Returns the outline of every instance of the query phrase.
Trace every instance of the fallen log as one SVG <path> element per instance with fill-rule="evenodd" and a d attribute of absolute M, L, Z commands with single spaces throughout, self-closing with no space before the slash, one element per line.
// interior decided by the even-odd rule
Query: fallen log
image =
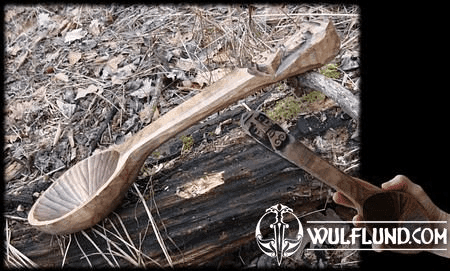
<path fill-rule="evenodd" d="M 298 216 L 321 209 L 329 199 L 330 191 L 328 187 L 311 178 L 292 164 L 258 144 L 245 134 L 239 126 L 240 115 L 245 111 L 242 107 L 238 107 L 209 120 L 192 127 L 183 133 L 192 135 L 195 147 L 185 156 L 179 156 L 181 148 L 180 140 L 170 140 L 161 147 L 161 158 L 150 157 L 148 161 L 156 166 L 166 160 L 165 166 L 151 176 L 142 177 L 136 181 L 158 225 L 175 267 L 186 266 L 226 266 L 235 264 L 240 261 L 231 254 L 241 248 L 244 261 L 248 263 L 255 257 L 261 254 L 254 240 L 254 234 L 256 223 L 267 207 L 280 202 L 294 209 Z M 85 267 L 91 265 L 97 267 L 108 267 L 108 262 L 115 263 L 110 253 L 119 251 L 104 239 L 99 233 L 106 235 L 110 241 L 129 254 L 128 245 L 112 234 L 116 229 L 129 244 L 124 228 L 140 254 L 146 266 L 169 266 L 152 230 L 148 223 L 149 219 L 142 204 L 130 188 L 123 204 L 103 222 L 90 229 L 70 235 L 54 236 L 40 232 L 26 224 L 12 231 L 11 244 L 41 267 L 54 267 L 63 265 L 71 267 Z M 345 127 L 352 130 L 351 119 L 340 118 L 332 107 L 323 113 L 327 116 L 325 122 L 313 117 L 300 121 L 301 125 L 292 126 L 292 133 L 305 138 L 313 138 L 324 133 L 331 128 Z M 230 119 L 229 124 L 223 127 L 221 135 L 205 143 L 204 135 L 210 135 L 219 124 Z M 120 257 L 116 253 L 115 257 L 120 267 L 133 266 L 132 262 Z M 255 109 L 268 94 L 248 105 Z M 105 255 L 100 254 L 96 247 L 87 239 L 86 234 Z"/>
<path fill-rule="evenodd" d="M 360 106 L 359 99 L 354 95 L 347 89 L 336 82 L 319 73 L 315 72 L 307 72 L 296 77 L 300 86 L 307 87 L 321 92 L 334 101 L 350 116 L 357 121 L 359 121 L 360 113 Z"/>

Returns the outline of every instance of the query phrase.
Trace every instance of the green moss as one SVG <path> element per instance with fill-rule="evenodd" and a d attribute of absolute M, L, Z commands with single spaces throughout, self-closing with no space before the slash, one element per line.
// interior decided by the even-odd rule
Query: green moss
<path fill-rule="evenodd" d="M 153 157 L 157 159 L 160 157 L 161 153 L 159 151 L 155 151 L 150 155 Z"/>
<path fill-rule="evenodd" d="M 305 95 L 300 98 L 303 102 L 308 104 L 308 105 L 317 101 L 320 101 L 324 99 L 325 97 L 325 95 L 318 91 L 313 91 Z"/>
<path fill-rule="evenodd" d="M 264 110 L 268 117 L 275 121 L 283 121 L 287 120 L 289 121 L 295 119 L 299 113 L 304 112 L 310 104 L 324 99 L 325 95 L 317 91 L 313 91 L 308 94 L 304 95 L 299 98 L 293 96 L 289 96 L 279 101 L 275 104 L 274 108 L 269 110 Z"/>
<path fill-rule="evenodd" d="M 337 64 L 329 64 L 327 65 L 321 69 L 320 68 L 320 73 L 327 77 L 334 79 L 335 79 L 339 78 L 340 74 L 340 73 L 337 69 Z"/>
<path fill-rule="evenodd" d="M 268 117 L 275 121 L 280 120 L 280 121 L 293 119 L 299 113 L 302 111 L 301 104 L 301 102 L 294 97 L 293 96 L 289 96 L 277 102 L 275 106 L 272 110 L 268 110 L 266 113 Z"/>
<path fill-rule="evenodd" d="M 182 149 L 182 151 L 187 152 L 191 150 L 193 146 L 194 142 L 193 137 L 190 135 L 184 135 L 180 137 L 183 144 Z"/>

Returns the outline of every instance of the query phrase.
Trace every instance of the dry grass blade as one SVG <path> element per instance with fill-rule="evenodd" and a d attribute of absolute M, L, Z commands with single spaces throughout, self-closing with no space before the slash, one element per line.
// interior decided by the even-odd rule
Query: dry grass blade
<path fill-rule="evenodd" d="M 97 245 L 88 235 L 83 229 L 81 232 L 85 237 L 96 249 L 99 253 L 106 261 L 109 265 L 109 266 L 114 267 L 114 265 L 102 251 Z"/>
<path fill-rule="evenodd" d="M 70 233 L 69 238 L 68 244 L 65 250 L 63 259 L 61 267 L 64 267 L 65 262 L 67 255 L 69 249 L 71 244 L 72 234 L 71 235 Z"/>
<path fill-rule="evenodd" d="M 168 252 L 158 228 L 144 198 L 137 187 L 135 183 L 133 185 L 143 204 L 148 216 L 157 239 L 159 244 L 162 249 L 165 256 L 168 262 L 170 267 L 173 268 L 173 265 L 172 260 Z"/>
<path fill-rule="evenodd" d="M 125 259 L 132 264 L 137 267 L 139 266 L 138 262 L 131 256 L 126 253 L 114 242 L 104 234 L 103 234 L 99 231 L 95 229 L 93 229 L 93 232 L 97 233 L 99 235 L 106 241 L 107 241 L 108 245 L 111 245 L 115 247 L 119 252 L 112 251 L 110 247 L 109 250 L 110 251 L 112 256 L 115 255 L 119 256 Z M 119 266 L 117 262 L 116 260 L 117 267 L 118 266 Z"/>
<path fill-rule="evenodd" d="M 156 214 L 157 212 L 158 217 L 161 217 L 159 211 L 158 207 L 156 203 L 155 196 L 154 198 L 155 193 L 153 189 L 153 184 L 151 178 L 149 184 L 148 182 L 146 188 L 144 191 L 144 195 L 148 188 L 149 190 L 150 188 L 150 195 L 152 195 L 152 203 L 155 208 Z M 178 251 L 182 257 L 183 260 L 182 261 L 184 264 L 185 260 L 183 251 L 179 248 L 175 242 L 169 235 L 166 227 L 164 223 L 161 220 L 161 224 L 164 229 L 165 232 L 168 239 L 172 244 Z"/>
<path fill-rule="evenodd" d="M 128 244 L 123 238 L 121 239 L 123 243 L 127 245 L 128 250 L 132 253 L 136 253 L 136 258 L 140 266 L 145 266 L 144 259 L 142 258 L 146 258 L 148 259 L 158 266 L 160 266 L 160 264 L 151 258 L 146 255 L 141 251 L 141 247 L 137 248 L 136 247 L 133 242 L 127 230 L 127 229 L 123 223 L 122 219 L 120 217 L 117 213 L 114 213 L 118 220 L 122 228 L 126 235 L 129 242 Z M 111 224 L 117 233 L 117 234 L 121 235 L 120 234 L 118 230 L 110 220 Z"/>
<path fill-rule="evenodd" d="M 77 239 L 76 234 L 74 234 L 75 240 L 77 244 L 77 245 L 82 253 L 83 255 L 83 259 L 84 257 L 87 261 L 90 267 L 92 268 L 92 265 L 89 259 L 89 258 L 84 251 L 79 243 Z"/>
<path fill-rule="evenodd" d="M 14 268 L 38 268 L 39 266 L 18 250 L 13 246 L 10 244 L 11 232 L 8 225 L 8 221 L 6 218 L 5 223 L 5 228 L 6 238 L 5 242 L 6 252 L 6 260 L 5 262 L 7 267 Z"/>
<path fill-rule="evenodd" d="M 128 241 L 128 242 L 124 240 L 124 239 L 117 228 L 115 224 L 108 218 L 105 220 L 109 221 L 110 225 L 112 226 L 116 233 L 116 234 L 113 233 L 106 229 L 104 230 L 108 232 L 109 232 L 114 236 L 119 239 L 124 243 L 131 254 L 132 254 L 136 251 L 135 250 L 131 248 L 135 248 L 135 246 L 129 235 L 127 230 L 122 221 L 120 217 L 117 213 L 113 212 L 113 213 L 117 218 L 122 227 L 127 237 Z M 135 258 L 139 259 L 139 254 L 137 254 Z"/>
<path fill-rule="evenodd" d="M 128 257 L 132 257 L 133 261 L 129 261 L 136 264 L 136 266 L 143 267 L 147 266 L 146 265 L 143 258 L 145 258 L 149 260 L 155 264 L 160 267 L 161 265 L 157 262 L 148 256 L 143 253 L 140 249 L 141 248 L 136 248 L 136 247 L 131 239 L 127 230 L 120 217 L 115 213 L 114 213 L 117 217 L 128 239 L 128 242 L 123 238 L 116 226 L 112 221 L 108 219 L 111 225 L 116 232 L 117 233 L 114 233 L 110 231 L 103 227 L 105 234 L 108 233 L 119 240 L 119 241 L 125 245 L 130 253 L 131 254 L 128 254 L 124 252 L 121 252 L 125 255 L 133 255 Z"/>
<path fill-rule="evenodd" d="M 39 266 L 18 250 L 13 246 L 9 244 L 8 246 L 9 256 L 7 260 L 8 265 L 12 265 L 9 267 L 20 268 L 24 268 L 22 267 L 29 268 L 39 268 Z"/>
<path fill-rule="evenodd" d="M 111 256 L 114 261 L 116 265 L 116 266 L 120 266 L 115 256 L 116 254 L 117 256 L 117 252 L 113 251 L 111 247 L 111 242 L 113 242 L 112 240 L 107 237 L 106 236 L 106 229 L 102 226 L 104 225 L 104 221 L 102 221 L 102 224 L 101 229 L 103 229 L 104 235 L 105 237 L 101 236 L 105 239 L 106 242 L 107 250 Z M 94 233 L 99 231 L 95 229 L 93 229 Z M 133 261 L 130 262 L 133 264 Z M 100 232 L 99 234 L 101 235 Z"/>
<path fill-rule="evenodd" d="M 139 266 L 145 266 L 144 261 L 143 263 L 143 258 L 145 258 L 149 260 L 158 266 L 161 267 L 161 265 L 150 257 L 144 254 L 140 249 L 141 248 L 136 248 L 136 247 L 130 238 L 129 241 L 131 242 L 128 242 L 122 237 L 112 221 L 110 221 L 111 224 L 114 229 L 117 233 L 117 234 L 114 233 L 106 229 L 105 230 L 114 237 L 118 239 L 124 244 L 126 245 L 131 254 L 135 253 L 135 257 L 134 258 L 139 264 Z M 116 213 L 116 216 L 118 216 L 120 224 L 121 224 L 125 232 L 129 239 L 129 236 L 129 235 L 123 223 L 118 215 Z"/>

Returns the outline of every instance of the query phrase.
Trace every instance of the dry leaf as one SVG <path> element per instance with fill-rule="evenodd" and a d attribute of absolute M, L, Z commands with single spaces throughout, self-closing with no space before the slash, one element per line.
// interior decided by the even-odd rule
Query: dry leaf
<path fill-rule="evenodd" d="M 62 102 L 64 101 L 58 100 L 56 102 L 60 110 L 66 117 L 70 118 L 73 114 L 74 113 L 76 108 L 76 104 L 63 103 L 65 102 Z"/>
<path fill-rule="evenodd" d="M 55 80 L 59 80 L 64 82 L 68 82 L 69 80 L 68 76 L 66 74 L 62 73 L 59 73 L 55 75 L 54 78 Z"/>
<path fill-rule="evenodd" d="M 15 161 L 14 161 L 8 165 L 4 168 L 4 172 L 5 182 L 7 183 L 15 178 L 20 176 L 20 174 L 24 168 L 24 166 L 22 163 Z"/>
<path fill-rule="evenodd" d="M 189 78 L 187 77 L 185 72 L 181 70 L 175 69 L 171 69 L 173 70 L 167 73 L 166 72 L 166 77 L 171 79 L 174 80 L 188 80 Z"/>
<path fill-rule="evenodd" d="M 48 54 L 46 57 L 46 62 L 50 63 L 51 62 L 58 57 L 61 49 L 60 47 L 57 51 L 51 54 Z"/>
<path fill-rule="evenodd" d="M 94 85 L 89 85 L 86 89 L 80 88 L 77 89 L 77 96 L 76 94 L 75 100 L 85 97 L 88 94 L 97 92 L 98 88 Z"/>
<path fill-rule="evenodd" d="M 12 135 L 7 135 L 5 136 L 5 140 L 10 143 L 14 143 L 17 139 L 21 139 L 20 135 L 16 134 Z"/>
<path fill-rule="evenodd" d="M 230 57 L 229 53 L 224 50 L 222 51 L 218 51 L 216 55 L 215 54 L 212 60 L 216 63 L 221 63 L 226 62 L 232 60 L 234 60 L 234 58 Z"/>
<path fill-rule="evenodd" d="M 19 69 L 22 64 L 23 64 L 27 57 L 29 52 L 28 50 L 25 50 L 21 55 L 16 58 L 16 70 Z"/>
<path fill-rule="evenodd" d="M 82 30 L 82 28 L 80 28 L 66 33 L 65 37 L 64 42 L 71 42 L 76 40 L 81 39 L 87 34 L 87 31 Z"/>
<path fill-rule="evenodd" d="M 177 67 L 184 71 L 188 71 L 192 69 L 195 69 L 197 65 L 192 61 L 190 60 L 192 59 L 187 59 L 180 57 L 179 61 L 178 59 Z"/>
<path fill-rule="evenodd" d="M 38 99 L 42 99 L 45 96 L 46 88 L 43 86 L 41 87 L 35 91 L 33 92 L 32 96 Z"/>
<path fill-rule="evenodd" d="M 133 64 L 129 64 L 125 66 L 118 69 L 117 70 L 116 74 L 111 77 L 112 84 L 114 85 L 118 84 L 120 85 L 124 83 L 130 75 L 132 75 L 133 72 L 136 68 L 137 67 Z M 108 65 L 107 67 L 104 68 L 108 68 Z"/>
<path fill-rule="evenodd" d="M 69 64 L 72 65 L 79 61 L 81 58 L 82 54 L 79 52 L 70 52 L 68 55 Z"/>
<path fill-rule="evenodd" d="M 151 122 L 150 116 L 153 110 L 149 104 L 146 104 L 142 110 L 139 113 L 140 120 L 145 124 L 147 124 Z"/>
<path fill-rule="evenodd" d="M 128 76 L 132 75 L 133 71 L 136 70 L 136 66 L 133 64 L 129 64 L 123 67 L 118 69 L 117 72 L 120 76 Z"/>
<path fill-rule="evenodd" d="M 124 59 L 123 55 L 118 55 L 120 56 L 114 57 L 109 60 L 108 61 L 106 65 L 112 69 L 110 70 L 114 73 L 117 72 L 118 66 L 123 60 Z"/>
<path fill-rule="evenodd" d="M 138 97 L 140 99 L 150 96 L 152 91 L 154 90 L 154 87 L 151 86 L 152 80 L 150 79 L 145 79 L 143 82 L 143 86 L 137 90 L 131 93 L 130 92 L 130 96 Z"/>
<path fill-rule="evenodd" d="M 52 22 L 47 13 L 42 13 L 38 15 L 38 25 L 41 26 L 45 26 L 49 24 L 51 22 Z"/>
<path fill-rule="evenodd" d="M 10 117 L 14 119 L 14 120 L 18 120 L 22 119 L 23 113 L 28 109 L 32 109 L 33 105 L 33 102 L 31 101 L 28 102 L 26 101 L 22 102 L 18 102 L 12 105 L 7 105 L 7 110 L 10 114 Z"/>
<path fill-rule="evenodd" d="M 93 35 L 96 36 L 100 34 L 99 23 L 98 19 L 93 19 L 95 20 L 92 20 L 90 24 L 88 30 L 89 28 L 89 32 Z"/>
<path fill-rule="evenodd" d="M 111 81 L 113 85 L 120 85 L 124 83 L 124 81 L 123 77 L 115 75 L 114 74 L 111 78 Z"/>

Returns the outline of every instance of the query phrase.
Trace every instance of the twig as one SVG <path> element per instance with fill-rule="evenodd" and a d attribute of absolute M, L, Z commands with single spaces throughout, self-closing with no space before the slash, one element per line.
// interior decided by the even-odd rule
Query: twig
<path fill-rule="evenodd" d="M 97 148 L 97 144 L 100 140 L 103 134 L 110 122 L 113 118 L 116 113 L 117 113 L 117 109 L 119 105 L 118 104 L 114 106 L 113 106 L 108 114 L 105 118 L 105 119 L 102 123 L 98 132 L 95 138 L 92 139 L 90 143 L 90 151 L 89 155 L 91 155 L 93 151 Z"/>
<path fill-rule="evenodd" d="M 163 227 L 167 237 L 169 240 L 175 247 L 181 255 L 182 257 L 182 262 L 185 263 L 185 259 L 183 251 L 177 246 L 175 242 L 169 235 L 166 227 L 163 221 L 161 221 L 162 227 Z M 158 207 L 157 208 L 156 200 L 155 200 L 152 181 L 150 181 L 150 186 L 148 183 L 147 186 L 149 186 L 151 191 L 150 192 L 152 196 L 152 201 L 154 204 L 156 212 L 159 218 L 161 218 Z"/>
<path fill-rule="evenodd" d="M 340 84 L 325 76 L 316 72 L 308 72 L 297 76 L 298 81 L 301 86 L 307 87 L 321 92 L 339 104 L 343 111 L 357 121 L 359 121 L 360 113 L 359 100 L 354 94 L 344 87 L 343 88 Z"/>
<path fill-rule="evenodd" d="M 46 176 L 48 176 L 56 172 L 66 168 L 66 166 L 64 165 L 54 170 L 44 174 L 34 180 L 33 182 L 37 181 L 45 177 Z"/>
<path fill-rule="evenodd" d="M 7 218 L 20 221 L 28 221 L 28 219 L 26 218 L 24 218 L 16 216 L 8 215 L 9 214 L 4 214 L 4 217 Z"/>
<path fill-rule="evenodd" d="M 244 107 L 247 111 L 252 111 L 250 107 L 245 103 L 241 103 L 240 105 Z"/>
<path fill-rule="evenodd" d="M 151 123 L 152 120 L 155 112 L 156 111 L 158 102 L 161 94 L 161 90 L 163 85 L 162 79 L 159 75 L 157 81 L 156 79 L 155 93 L 151 100 L 149 105 L 151 109 L 148 119 L 149 119 Z"/>

